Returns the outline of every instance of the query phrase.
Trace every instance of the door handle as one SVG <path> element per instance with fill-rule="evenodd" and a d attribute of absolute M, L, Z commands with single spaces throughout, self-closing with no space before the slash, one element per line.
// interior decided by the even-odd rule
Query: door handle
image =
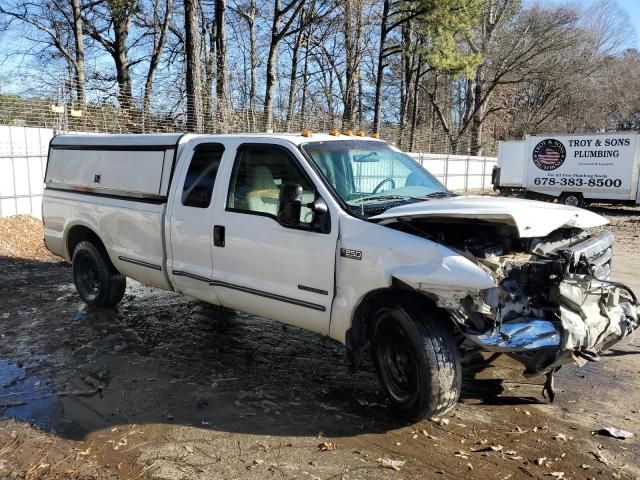
<path fill-rule="evenodd" d="M 215 225 L 213 231 L 214 246 L 220 247 L 224 247 L 225 245 L 225 227 L 220 225 Z"/>

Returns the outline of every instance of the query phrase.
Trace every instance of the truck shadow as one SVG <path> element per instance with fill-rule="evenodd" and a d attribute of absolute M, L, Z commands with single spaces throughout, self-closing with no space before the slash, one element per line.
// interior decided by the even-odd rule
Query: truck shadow
<path fill-rule="evenodd" d="M 91 311 L 77 297 L 68 265 L 0 257 L 0 413 L 71 439 L 80 439 L 92 432 L 116 425 L 157 423 L 183 425 L 228 432 L 282 436 L 348 436 L 389 431 L 409 424 L 398 419 L 387 407 L 370 360 L 355 376 L 348 373 L 342 347 L 333 341 L 305 331 L 257 317 L 204 304 L 186 297 L 149 288 L 130 281 L 123 301 L 115 311 Z M 482 365 L 464 378 L 462 402 L 501 405 L 539 403 L 535 398 L 507 393 L 491 364 Z"/>

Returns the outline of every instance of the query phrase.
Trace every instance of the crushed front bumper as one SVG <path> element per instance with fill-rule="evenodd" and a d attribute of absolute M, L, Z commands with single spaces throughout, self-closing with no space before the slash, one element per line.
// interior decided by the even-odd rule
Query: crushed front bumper
<path fill-rule="evenodd" d="M 509 308 L 502 304 L 492 305 L 493 323 L 484 316 L 484 323 L 489 328 L 479 328 L 477 301 L 472 308 L 468 305 L 454 313 L 468 342 L 485 351 L 507 353 L 522 362 L 526 368 L 525 374 L 535 375 L 551 371 L 562 364 L 597 359 L 601 353 L 633 332 L 640 324 L 638 302 L 633 292 L 625 285 L 609 280 L 611 267 L 613 236 L 610 232 L 605 231 L 562 250 L 562 262 L 564 273 L 560 281 L 549 280 L 549 302 L 554 307 L 541 309 L 523 309 L 524 314 L 501 316 L 500 312 Z M 504 298 L 506 294 L 502 291 L 484 298 Z"/>

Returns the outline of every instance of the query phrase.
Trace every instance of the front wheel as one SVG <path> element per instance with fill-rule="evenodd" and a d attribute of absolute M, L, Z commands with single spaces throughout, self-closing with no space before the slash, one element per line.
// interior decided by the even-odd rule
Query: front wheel
<path fill-rule="evenodd" d="M 374 317 L 372 332 L 372 345 L 374 361 L 378 376 L 391 404 L 403 415 L 413 420 L 418 420 L 442 415 L 456 405 L 461 389 L 461 369 L 458 350 L 451 335 L 436 311 L 422 309 L 416 306 L 394 306 L 379 309 Z"/>
<path fill-rule="evenodd" d="M 104 253 L 91 242 L 83 241 L 78 244 L 73 254 L 72 265 L 73 277 L 76 288 L 81 298 L 87 305 L 97 308 L 109 308 L 114 306 L 122 300 L 126 287 L 126 278 L 119 273 L 112 264 L 105 252 Z"/>

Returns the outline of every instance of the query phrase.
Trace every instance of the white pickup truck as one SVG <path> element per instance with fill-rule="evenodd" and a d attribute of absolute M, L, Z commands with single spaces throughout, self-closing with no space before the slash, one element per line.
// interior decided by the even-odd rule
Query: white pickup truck
<path fill-rule="evenodd" d="M 613 239 L 610 232 L 591 233 L 586 229 L 606 224 L 605 218 L 581 209 L 526 200 L 454 195 L 409 157 L 383 141 L 355 136 L 304 133 L 300 135 L 87 135 L 55 137 L 50 144 L 43 207 L 46 246 L 72 263 L 74 280 L 80 297 L 91 307 L 113 307 L 123 298 L 126 276 L 149 286 L 179 292 L 212 303 L 262 316 L 324 334 L 346 345 L 348 362 L 354 371 L 370 350 L 378 375 L 392 406 L 413 419 L 438 416 L 454 406 L 461 389 L 461 355 L 474 351 L 504 352 L 523 363 L 527 375 L 547 374 L 547 389 L 552 393 L 553 372 L 564 363 L 591 360 L 638 327 L 637 299 L 630 289 L 609 279 Z"/>

